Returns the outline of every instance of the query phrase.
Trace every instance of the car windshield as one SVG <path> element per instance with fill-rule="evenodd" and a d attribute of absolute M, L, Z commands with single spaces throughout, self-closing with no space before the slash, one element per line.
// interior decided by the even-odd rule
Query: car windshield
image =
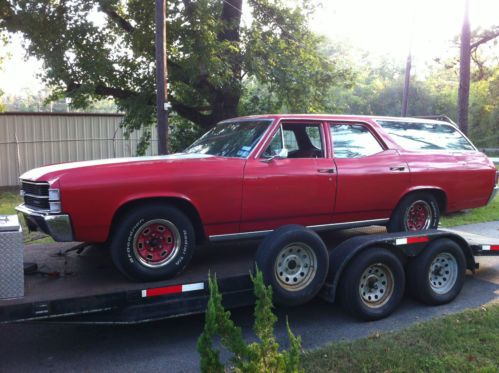
<path fill-rule="evenodd" d="M 227 157 L 246 158 L 251 152 L 261 138 L 263 134 L 273 120 L 254 120 L 252 121 L 245 121 L 223 122 L 219 123 L 185 150 L 184 153 L 192 154 L 193 153 Z"/>

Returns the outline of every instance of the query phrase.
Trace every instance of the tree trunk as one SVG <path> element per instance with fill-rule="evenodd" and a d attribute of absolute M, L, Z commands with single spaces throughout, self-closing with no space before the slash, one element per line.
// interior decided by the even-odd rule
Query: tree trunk
<path fill-rule="evenodd" d="M 468 121 L 469 103 L 470 81 L 470 71 L 471 49 L 471 35 L 469 17 L 469 0 L 465 0 L 465 9 L 461 35 L 460 56 L 459 86 L 458 97 L 458 123 L 461 130 L 464 134 L 468 135 Z"/>
<path fill-rule="evenodd" d="M 401 116 L 403 117 L 407 116 L 407 115 L 409 96 L 410 81 L 411 67 L 412 62 L 411 59 L 411 53 L 409 53 L 407 58 L 405 72 L 404 88 L 403 93 Z"/>

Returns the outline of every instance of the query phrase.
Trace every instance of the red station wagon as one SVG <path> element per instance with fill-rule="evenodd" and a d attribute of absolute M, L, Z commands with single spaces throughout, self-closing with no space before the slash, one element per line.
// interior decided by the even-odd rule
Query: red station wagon
<path fill-rule="evenodd" d="M 127 158 L 69 163 L 38 168 L 21 175 L 23 202 L 16 210 L 24 214 L 30 228 L 42 230 L 58 241 L 77 241 L 108 244 L 115 264 L 128 277 L 139 280 L 157 280 L 175 275 L 188 265 L 197 243 L 260 237 L 283 225 L 298 224 L 319 231 L 374 225 L 386 225 L 389 232 L 436 229 L 441 214 L 483 206 L 494 198 L 498 176 L 493 163 L 483 154 L 454 126 L 445 122 L 412 118 L 324 115 L 265 115 L 230 119 L 219 123 L 182 153 L 166 156 Z"/>

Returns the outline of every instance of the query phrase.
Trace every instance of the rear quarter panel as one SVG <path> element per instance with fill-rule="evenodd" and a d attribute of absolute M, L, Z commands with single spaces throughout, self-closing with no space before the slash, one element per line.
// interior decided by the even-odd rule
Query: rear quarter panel
<path fill-rule="evenodd" d="M 493 189 L 495 170 L 486 156 L 479 152 L 472 151 L 468 152 L 416 152 L 402 151 L 403 156 L 409 166 L 411 173 L 411 189 L 437 188 L 445 192 L 447 199 L 447 207 L 446 212 L 456 211 L 484 206 L 487 202 Z"/>

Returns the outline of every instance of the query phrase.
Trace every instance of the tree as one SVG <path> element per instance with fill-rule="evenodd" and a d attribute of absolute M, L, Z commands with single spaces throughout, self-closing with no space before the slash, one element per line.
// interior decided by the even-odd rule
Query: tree
<path fill-rule="evenodd" d="M 273 92 L 289 110 L 307 112 L 324 110 L 324 86 L 333 86 L 349 79 L 348 69 L 339 69 L 332 60 L 318 50 L 323 40 L 308 30 L 307 17 L 311 10 L 308 1 L 295 8 L 283 5 L 281 0 L 247 0 L 251 21 L 243 22 L 242 0 L 168 0 L 168 65 L 170 89 L 169 100 L 175 113 L 206 130 L 220 120 L 238 115 L 245 80 L 253 79 L 272 88 Z M 56 88 L 54 95 L 71 97 L 74 107 L 83 107 L 93 100 L 111 96 L 126 114 L 125 125 L 128 131 L 153 124 L 155 107 L 154 54 L 154 13 L 151 2 L 146 0 L 0 0 L 0 30 L 22 33 L 26 41 L 25 47 L 28 53 L 44 61 L 46 82 Z"/>
<path fill-rule="evenodd" d="M 493 26 L 490 30 L 486 30 L 480 33 L 475 33 L 474 39 L 472 37 L 469 19 L 469 0 L 465 0 L 465 8 L 460 43 L 460 59 L 459 80 L 458 103 L 458 124 L 463 133 L 468 134 L 469 104 L 471 69 L 471 60 L 472 56 L 475 56 L 474 60 L 477 62 L 476 53 L 478 47 L 494 39 L 499 36 L 499 26 Z"/>
<path fill-rule="evenodd" d="M 220 360 L 220 351 L 213 346 L 216 339 L 233 354 L 231 360 L 234 372 L 257 373 L 263 372 L 274 373 L 298 373 L 303 372 L 300 361 L 301 353 L 301 337 L 295 337 L 287 322 L 287 332 L 290 343 L 289 350 L 279 351 L 279 346 L 274 335 L 274 328 L 277 318 L 272 311 L 272 287 L 264 285 L 262 272 L 257 270 L 255 276 L 251 276 L 254 288 L 255 300 L 255 311 L 254 332 L 259 341 L 247 344 L 243 339 L 241 328 L 236 326 L 231 319 L 230 311 L 226 311 L 222 304 L 222 296 L 218 288 L 216 280 L 209 276 L 209 287 L 210 293 L 205 318 L 205 324 L 203 332 L 197 341 L 197 348 L 201 358 L 200 366 L 202 372 L 212 373 L 225 372 L 224 366 Z"/>
<path fill-rule="evenodd" d="M 4 45 L 6 43 L 4 35 L 0 32 L 0 46 Z M 2 70 L 2 66 L 3 62 L 5 56 L 4 56 L 0 54 L 0 71 Z M 5 109 L 5 105 L 0 101 L 0 112 L 4 111 Z M 5 93 L 1 90 L 0 91 L 0 100 Z"/>

